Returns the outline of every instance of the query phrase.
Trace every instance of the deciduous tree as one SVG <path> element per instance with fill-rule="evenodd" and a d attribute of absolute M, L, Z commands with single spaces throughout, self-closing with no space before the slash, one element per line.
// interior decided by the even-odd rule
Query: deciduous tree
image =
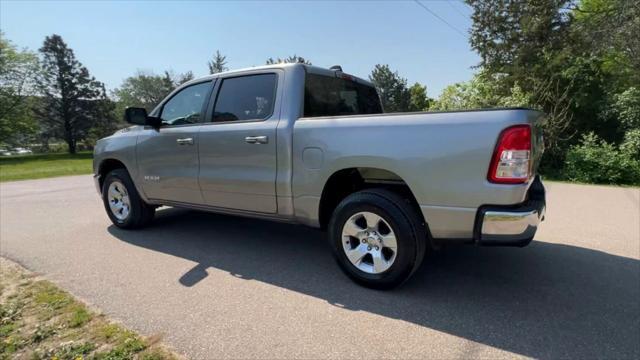
<path fill-rule="evenodd" d="M 0 31 L 0 142 L 15 145 L 28 141 L 35 136 L 37 129 L 37 124 L 32 114 L 30 104 L 34 100 L 29 96 L 33 94 L 33 81 L 38 70 L 37 56 L 33 53 L 25 50 L 18 50 Z"/>
<path fill-rule="evenodd" d="M 190 71 L 186 73 L 176 75 L 170 71 L 165 71 L 163 75 L 158 75 L 151 72 L 145 72 L 139 71 L 133 76 L 126 78 L 121 86 L 113 91 L 118 104 L 115 110 L 120 118 L 126 107 L 141 107 L 150 112 L 172 91 L 178 86 L 187 81 L 193 79 L 193 75 Z"/>
<path fill-rule="evenodd" d="M 279 57 L 275 59 L 271 58 L 267 59 L 266 64 L 268 65 L 272 64 L 287 63 L 301 63 L 309 65 L 313 64 L 309 61 L 309 60 L 295 54 L 294 55 L 283 58 L 279 58 Z"/>

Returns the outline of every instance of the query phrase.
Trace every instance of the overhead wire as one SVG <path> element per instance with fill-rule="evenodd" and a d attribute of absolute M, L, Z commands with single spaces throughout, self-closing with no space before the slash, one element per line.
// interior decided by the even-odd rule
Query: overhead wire
<path fill-rule="evenodd" d="M 432 15 L 445 24 L 450 28 L 465 38 L 467 38 L 467 35 L 462 31 L 447 21 L 418 0 L 414 0 L 416 4 L 417 4 Z"/>

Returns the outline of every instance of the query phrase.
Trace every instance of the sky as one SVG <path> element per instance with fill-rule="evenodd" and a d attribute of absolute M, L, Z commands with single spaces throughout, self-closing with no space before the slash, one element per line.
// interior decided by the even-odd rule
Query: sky
<path fill-rule="evenodd" d="M 471 79 L 479 58 L 469 45 L 467 33 L 471 24 L 469 7 L 461 1 L 420 1 L 427 9 L 412 1 L 279 1 L 129 1 L 0 1 L 0 28 L 8 39 L 21 48 L 37 50 L 47 35 L 59 34 L 74 51 L 77 59 L 89 69 L 90 73 L 111 90 L 121 85 L 123 80 L 139 71 L 160 73 L 169 69 L 177 73 L 192 71 L 197 77 L 208 74 L 207 63 L 217 49 L 227 56 L 228 66 L 232 69 L 263 65 L 267 58 L 285 57 L 294 54 L 305 57 L 315 65 L 325 67 L 340 64 L 345 72 L 367 79 L 375 64 L 388 64 L 411 84 L 418 82 L 427 86 L 428 95 L 435 98 L 446 85 Z"/>

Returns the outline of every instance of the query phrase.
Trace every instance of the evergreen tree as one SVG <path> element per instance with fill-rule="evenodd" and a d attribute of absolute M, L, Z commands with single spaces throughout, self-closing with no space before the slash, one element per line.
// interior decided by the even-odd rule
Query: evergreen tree
<path fill-rule="evenodd" d="M 431 104 L 434 100 L 427 96 L 427 90 L 425 86 L 417 82 L 409 88 L 410 96 L 410 100 L 409 111 L 425 111 L 430 108 Z"/>
<path fill-rule="evenodd" d="M 376 64 L 369 78 L 376 88 L 381 99 L 382 105 L 385 112 L 403 112 L 410 111 L 411 94 L 407 86 L 407 80 L 401 77 L 397 72 L 391 71 L 388 65 Z"/>
<path fill-rule="evenodd" d="M 224 56 L 218 51 L 220 50 L 216 50 L 216 52 L 212 60 L 208 62 L 209 72 L 210 74 L 214 74 L 226 71 L 228 69 L 226 66 L 227 62 L 226 60 L 226 56 Z"/>
<path fill-rule="evenodd" d="M 93 125 L 100 119 L 104 120 L 111 115 L 103 113 L 104 106 L 101 106 L 107 99 L 104 85 L 89 74 L 88 70 L 77 60 L 72 49 L 70 49 L 60 36 L 55 34 L 46 37 L 43 45 L 40 49 L 42 70 L 36 81 L 43 98 L 42 105 L 36 111 L 45 131 L 49 136 L 62 139 L 67 143 L 69 153 L 76 153 L 78 142 L 84 139 Z"/>

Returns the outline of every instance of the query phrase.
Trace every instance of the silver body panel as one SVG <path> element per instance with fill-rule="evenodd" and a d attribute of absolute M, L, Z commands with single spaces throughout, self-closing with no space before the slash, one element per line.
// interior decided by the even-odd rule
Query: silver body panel
<path fill-rule="evenodd" d="M 276 195 L 277 158 L 276 154 L 277 138 L 276 132 L 281 112 L 281 105 L 284 99 L 285 79 L 285 72 L 279 69 L 246 71 L 243 75 L 255 75 L 275 72 L 278 76 L 274 108 L 270 116 L 264 120 L 248 121 L 235 121 L 215 123 L 204 123 L 199 134 L 199 160 L 200 164 L 199 183 L 205 205 L 213 207 L 272 214 L 276 214 L 278 210 Z M 211 101 L 207 110 L 206 119 L 211 118 L 213 110 L 213 101 Z M 213 92 L 216 93 L 222 81 L 217 81 Z"/>
<path fill-rule="evenodd" d="M 169 131 L 137 127 L 100 140 L 95 150 L 94 167 L 96 175 L 103 160 L 116 158 L 125 164 L 144 199 L 152 203 L 173 205 L 301 223 L 319 227 L 319 206 L 324 187 L 331 175 L 342 169 L 355 168 L 381 169 L 394 174 L 409 186 L 435 238 L 472 238 L 477 210 L 481 205 L 512 205 L 524 202 L 530 184 L 512 185 L 498 185 L 487 182 L 488 168 L 498 136 L 505 127 L 518 124 L 533 124 L 535 130 L 541 116 L 538 112 L 522 109 L 459 112 L 386 114 L 339 117 L 302 118 L 305 72 L 332 74 L 332 71 L 298 64 L 281 64 L 212 75 L 205 79 L 215 79 L 252 73 L 273 72 L 278 73 L 278 86 L 275 110 L 270 118 L 264 121 L 225 123 L 205 123 L 196 126 L 174 127 Z M 187 134 L 195 139 L 194 146 L 177 146 L 174 138 Z M 265 144 L 246 143 L 244 137 L 265 136 L 269 139 Z M 151 184 L 144 176 L 160 175 L 160 180 Z M 535 139 L 534 147 L 540 146 Z"/>
<path fill-rule="evenodd" d="M 198 155 L 199 131 L 202 126 L 179 126 L 156 129 L 148 128 L 141 131 L 137 138 L 136 155 L 138 167 L 139 176 L 134 182 L 140 183 L 148 199 L 160 200 L 181 201 L 196 204 L 203 204 L 203 198 L 198 183 L 198 174 L 199 170 Z M 193 144 L 180 144 L 179 139 L 193 139 Z"/>
<path fill-rule="evenodd" d="M 483 204 L 508 205 L 524 202 L 529 184 L 513 185 L 498 185 L 487 182 L 487 173 L 498 135 L 506 127 L 517 124 L 533 123 L 537 117 L 531 115 L 536 113 L 526 110 L 498 110 L 466 112 L 392 114 L 338 118 L 326 118 L 300 119 L 294 125 L 293 189 L 296 214 L 304 213 L 306 217 L 317 218 L 317 209 L 324 184 L 331 175 L 344 168 L 363 167 L 383 169 L 394 173 L 408 185 L 419 204 L 433 236 L 440 238 L 471 238 L 477 209 Z M 322 167 L 312 169 L 304 163 L 302 154 L 307 147 L 321 149 L 323 156 Z"/>

